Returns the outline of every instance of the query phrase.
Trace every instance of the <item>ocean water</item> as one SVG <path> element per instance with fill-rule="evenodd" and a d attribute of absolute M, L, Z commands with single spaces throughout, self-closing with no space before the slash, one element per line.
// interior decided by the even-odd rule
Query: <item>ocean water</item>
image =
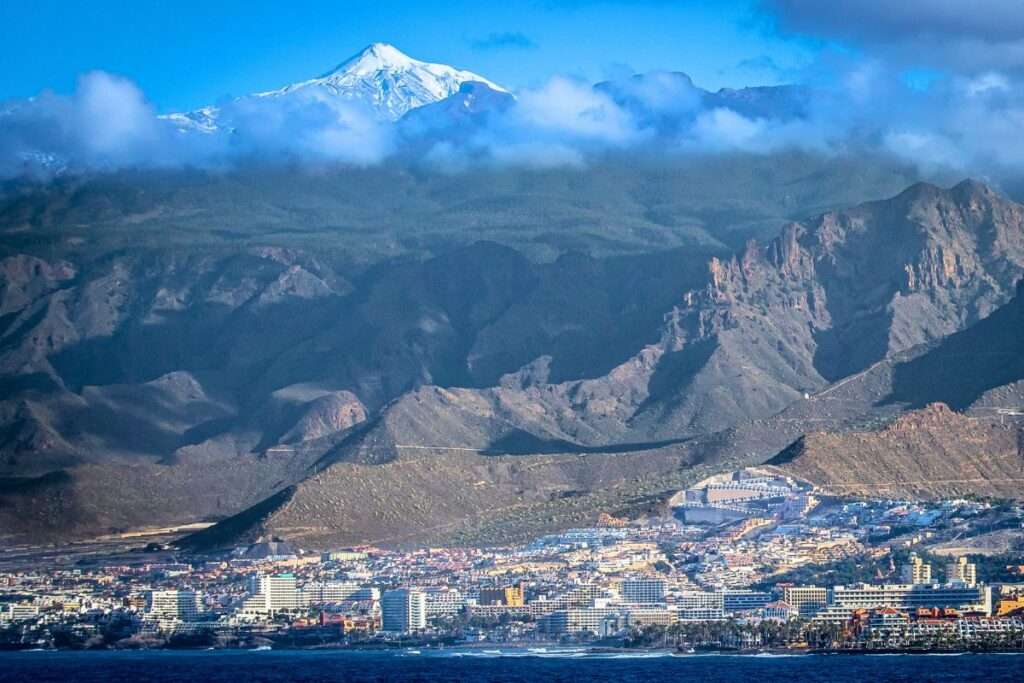
<path fill-rule="evenodd" d="M 862 683 L 976 681 L 1021 683 L 1024 679 L 1024 657 L 1013 655 L 684 655 L 650 652 L 624 653 L 601 653 L 570 649 L 509 650 L 460 649 L 439 651 L 202 651 L 100 652 L 25 652 L 0 654 L 0 681 L 60 682 L 85 681 L 208 682 L 254 683 L 290 681 L 376 683 L 422 682 L 486 682 L 531 683 L 539 681 L 652 683 L 658 681 L 682 681 L 734 683 L 817 681 L 858 681 Z"/>

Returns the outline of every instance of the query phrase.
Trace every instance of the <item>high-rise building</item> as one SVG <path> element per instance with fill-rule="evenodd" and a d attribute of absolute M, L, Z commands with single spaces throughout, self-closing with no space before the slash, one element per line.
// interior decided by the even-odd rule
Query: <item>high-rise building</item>
<path fill-rule="evenodd" d="M 155 618 L 178 619 L 185 621 L 194 620 L 199 611 L 199 597 L 194 591 L 186 590 L 167 590 L 163 591 L 151 591 L 147 594 L 146 605 L 146 613 L 151 615 Z"/>
<path fill-rule="evenodd" d="M 666 584 L 664 580 L 658 579 L 635 579 L 621 581 L 620 592 L 622 598 L 625 602 L 637 604 L 665 603 L 665 594 Z"/>
<path fill-rule="evenodd" d="M 192 590 L 165 590 L 163 591 L 150 591 L 146 597 L 146 613 L 149 618 L 157 622 L 161 629 L 170 628 L 176 624 L 196 621 L 200 611 L 200 596 Z"/>
<path fill-rule="evenodd" d="M 930 584 L 932 581 L 932 568 L 930 564 L 924 561 L 915 553 L 911 553 L 907 564 L 902 567 L 901 573 L 902 581 L 907 584 Z"/>
<path fill-rule="evenodd" d="M 402 588 L 383 592 L 381 603 L 382 630 L 392 632 L 408 632 L 420 630 L 426 627 L 426 597 L 424 593 L 413 589 Z"/>
<path fill-rule="evenodd" d="M 968 562 L 967 557 L 959 557 L 956 561 L 948 563 L 946 567 L 946 579 L 948 583 L 954 583 L 959 582 L 971 587 L 975 586 L 977 582 L 977 568 L 976 564 Z"/>
<path fill-rule="evenodd" d="M 783 601 L 789 605 L 795 614 L 804 617 L 813 616 L 827 607 L 829 598 L 827 588 L 814 586 L 790 586 L 783 589 Z"/>
<path fill-rule="evenodd" d="M 296 585 L 296 579 L 293 574 L 260 575 L 250 580 L 250 590 L 256 589 L 256 592 L 245 600 L 240 611 L 249 615 L 271 615 L 285 611 L 293 611 L 300 608 L 300 594 Z"/>
<path fill-rule="evenodd" d="M 365 587 L 356 582 L 344 581 L 326 581 L 306 584 L 300 591 L 300 603 L 314 605 L 318 604 L 372 600 L 378 600 L 380 596 L 378 589 L 373 587 Z"/>
<path fill-rule="evenodd" d="M 446 587 L 428 587 L 423 590 L 426 600 L 426 613 L 428 618 L 445 617 L 454 616 L 463 610 L 467 604 L 465 598 L 458 590 Z"/>
<path fill-rule="evenodd" d="M 675 603 L 679 620 L 684 621 L 697 621 L 722 619 L 725 615 L 724 606 L 724 596 L 722 592 L 714 591 L 683 591 L 675 596 Z"/>
<path fill-rule="evenodd" d="M 724 593 L 715 591 L 682 591 L 675 597 L 675 604 L 681 609 L 713 609 L 724 610 Z"/>
<path fill-rule="evenodd" d="M 271 575 L 261 577 L 260 586 L 260 593 L 265 596 L 266 606 L 269 611 L 273 612 L 294 610 L 298 608 L 298 595 L 296 585 L 296 578 L 292 573 Z"/>

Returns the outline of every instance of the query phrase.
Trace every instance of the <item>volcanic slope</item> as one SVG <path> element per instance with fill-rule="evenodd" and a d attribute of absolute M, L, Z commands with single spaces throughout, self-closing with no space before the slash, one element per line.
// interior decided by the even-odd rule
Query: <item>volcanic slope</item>
<path fill-rule="evenodd" d="M 550 358 L 541 356 L 487 388 L 421 386 L 386 407 L 372 432 L 334 456 L 378 461 L 395 455 L 394 445 L 415 444 L 520 453 L 629 449 L 625 444 L 660 443 L 719 432 L 755 420 L 767 419 L 834 384 L 831 395 L 866 371 L 923 349 L 982 320 L 1013 297 L 1017 280 L 1024 274 L 1024 211 L 980 184 L 968 181 L 948 190 L 920 184 L 895 197 L 786 227 L 781 236 L 765 245 L 753 243 L 732 259 L 711 258 L 705 285 L 686 292 L 664 318 L 659 338 L 603 375 L 585 379 L 551 382 Z M 889 380 L 894 402 L 905 402 L 915 386 L 925 389 L 929 374 L 909 365 Z M 478 335 L 476 349 L 483 348 L 500 323 Z"/>
<path fill-rule="evenodd" d="M 836 495 L 889 496 L 928 498 L 973 495 L 1020 498 L 1024 489 L 1024 422 L 1006 397 L 1018 397 L 1024 367 L 989 362 L 991 357 L 1024 357 L 1024 281 L 1013 300 L 980 322 L 943 340 L 910 349 L 798 401 L 774 416 L 744 422 L 723 432 L 627 452 L 627 447 L 549 455 L 489 456 L 469 449 L 372 443 L 382 435 L 372 427 L 358 436 L 348 462 L 320 463 L 325 469 L 242 513 L 184 540 L 187 547 L 208 548 L 276 534 L 298 539 L 314 547 L 354 543 L 489 543 L 495 538 L 513 539 L 595 521 L 600 512 L 637 516 L 662 513 L 664 502 L 674 491 L 712 472 L 765 462 Z M 943 397 L 948 383 L 967 382 L 971 391 L 962 392 L 967 413 L 955 412 L 943 403 L 916 404 Z M 918 387 L 911 402 L 902 395 L 908 382 Z M 566 443 L 541 443 L 554 453 Z M 941 370 L 943 382 L 931 381 L 934 368 Z M 462 438 L 470 436 L 462 419 Z"/>
<path fill-rule="evenodd" d="M 769 462 L 788 474 L 810 481 L 830 494 L 876 497 L 945 498 L 972 495 L 1024 499 L 1024 435 L 1019 424 L 992 418 L 977 418 L 956 413 L 944 404 L 936 403 L 904 415 L 883 429 L 873 431 L 813 432 L 806 434 Z"/>
<path fill-rule="evenodd" d="M 70 248 L 67 259 L 20 254 L 3 258 L 0 432 L 0 462 L 7 534 L 37 533 L 42 525 L 55 537 L 228 516 L 337 463 L 376 464 L 397 461 L 404 450 L 425 453 L 539 454 L 685 453 L 686 463 L 765 459 L 784 445 L 767 438 L 764 426 L 785 419 L 790 440 L 814 427 L 833 398 L 863 384 L 876 369 L 981 321 L 1010 299 L 1024 267 L 1023 208 L 970 180 L 947 190 L 919 183 L 895 197 L 791 224 L 767 244 L 753 242 L 732 258 L 717 246 L 598 258 L 568 252 L 549 262 L 534 262 L 512 247 L 489 242 L 453 247 L 426 259 L 400 258 L 349 271 L 333 251 L 248 245 L 241 249 L 121 248 L 77 262 L 83 252 Z M 908 393 L 916 384 L 909 374 L 875 401 L 895 393 L 889 404 L 842 411 L 840 423 L 922 402 Z M 222 472 L 234 472 L 245 485 L 224 488 Z M 34 213 L 26 232 L 48 222 Z M 130 480 L 131 490 L 105 496 Z M 164 493 L 156 481 L 178 481 Z"/>
<path fill-rule="evenodd" d="M 324 548 L 355 544 L 416 545 L 432 544 L 485 545 L 523 541 L 548 532 L 593 524 L 601 512 L 631 517 L 662 513 L 664 501 L 671 493 L 733 463 L 697 463 L 686 446 L 667 446 L 660 449 L 610 454 L 570 455 L 487 456 L 455 450 L 411 451 L 384 464 L 337 463 L 253 507 L 180 541 L 183 548 L 204 549 L 229 546 L 267 536 L 283 536 L 305 547 Z"/>
<path fill-rule="evenodd" d="M 479 390 L 425 386 L 393 402 L 376 421 L 323 457 L 324 473 L 298 486 L 256 515 L 246 513 L 200 537 L 202 544 L 233 537 L 231 532 L 304 534 L 310 542 L 398 538 L 404 523 L 439 540 L 480 540 L 492 519 L 515 517 L 519 523 L 502 522 L 503 534 L 517 527 L 538 530 L 595 519 L 598 511 L 655 506 L 696 471 L 760 463 L 797 440 L 774 460 L 797 474 L 805 461 L 814 482 L 865 495 L 890 491 L 907 495 L 1014 495 L 1019 485 L 1019 433 L 1013 424 L 1001 424 L 992 411 L 1009 405 L 1023 372 L 1018 362 L 1024 355 L 1024 285 L 1012 286 L 1018 274 L 1019 209 L 1001 202 L 979 212 L 980 202 L 994 200 L 989 190 L 969 182 L 947 192 L 921 186 L 898 198 L 911 215 L 944 216 L 945 225 L 964 226 L 964 215 L 921 207 L 920 196 L 944 202 L 961 197 L 975 212 L 969 235 L 937 226 L 918 226 L 924 231 L 956 236 L 948 242 L 1003 241 L 1008 247 L 1003 255 L 976 257 L 977 268 L 929 270 L 945 262 L 941 248 L 926 237 L 920 258 L 900 268 L 887 296 L 875 295 L 904 317 L 900 337 L 891 338 L 880 360 L 866 359 L 867 368 L 802 394 L 775 414 L 741 420 L 721 431 L 638 443 L 614 442 L 599 446 L 578 437 L 600 432 L 579 428 L 616 424 L 607 411 L 593 411 L 588 403 L 573 403 L 587 382 L 569 383 L 573 390 L 560 394 L 542 381 L 548 371 L 544 359 L 504 378 L 498 387 Z M 742 260 L 711 264 L 711 284 L 693 296 L 717 297 L 725 308 L 740 300 L 742 312 L 751 311 L 747 293 L 777 288 L 795 295 L 778 281 L 794 264 L 803 266 L 797 281 L 806 283 L 807 269 L 836 267 L 793 251 L 795 227 L 787 232 L 790 239 L 766 250 L 750 247 Z M 557 502 L 530 499 L 536 484 L 501 489 L 485 462 L 513 462 L 486 453 L 575 453 L 556 457 L 520 456 L 519 463 L 585 462 L 620 474 L 609 480 L 590 480 L 569 497 L 576 507 L 568 519 L 549 512 L 568 508 L 561 493 Z M 421 515 L 398 514 L 393 508 L 412 491 L 431 491 L 447 477 L 461 491 L 496 486 L 512 497 L 488 496 L 486 504 L 461 502 L 465 515 L 422 502 Z M 332 488 L 355 476 L 352 472 L 378 472 L 379 501 L 356 513 L 342 505 L 329 513 L 315 501 L 338 497 Z M 662 355 L 655 345 L 625 364 L 593 382 L 643 392 L 645 362 L 657 365 Z M 932 328 L 934 316 L 909 316 L 908 297 L 923 311 L 946 310 L 957 316 L 948 324 L 969 326 L 948 336 Z M 948 397 L 951 391 L 959 397 L 958 408 L 989 414 L 965 416 L 940 405 L 899 418 L 900 413 Z M 733 278 L 747 285 L 743 295 L 722 294 L 717 274 L 738 268 Z M 474 477 L 472 483 L 449 471 L 441 478 L 427 473 L 454 461 Z M 788 308 L 802 313 L 821 285 L 813 282 Z M 653 468 L 633 482 L 621 473 L 620 462 Z M 1018 295 L 986 316 L 989 307 L 1011 292 Z M 402 486 L 387 484 L 389 468 L 401 473 Z M 819 227 L 850 220 L 833 216 L 815 222 Z M 979 312 L 965 314 L 958 309 L 965 300 Z M 872 466 L 885 480 L 864 478 Z M 832 322 L 824 306 L 815 320 Z M 918 288 L 922 271 L 933 285 Z M 976 293 L 946 291 L 949 284 Z M 858 479 L 878 486 L 852 487 Z M 420 520 L 445 520 L 437 528 Z M 376 529 L 370 536 L 358 536 L 362 528 Z M 886 317 L 868 309 L 874 322 Z M 366 516 L 391 523 L 370 524 Z M 904 348 L 908 340 L 929 340 Z M 996 285 L 1000 295 L 987 299 Z M 598 398 L 614 402 L 612 393 Z"/>

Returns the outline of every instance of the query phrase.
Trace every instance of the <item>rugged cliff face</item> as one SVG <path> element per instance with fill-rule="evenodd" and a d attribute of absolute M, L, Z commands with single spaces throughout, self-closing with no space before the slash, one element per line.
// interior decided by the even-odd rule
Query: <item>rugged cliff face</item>
<path fill-rule="evenodd" d="M 992 411 L 1011 405 L 1024 374 L 1024 325 L 1020 324 L 1023 285 L 1013 286 L 1021 271 L 1021 210 L 972 182 L 947 191 L 917 186 L 895 199 L 789 226 L 778 239 L 764 246 L 753 244 L 733 260 L 711 259 L 706 286 L 692 290 L 666 316 L 661 338 L 602 377 L 551 384 L 548 358 L 542 358 L 487 389 L 423 387 L 388 406 L 374 424 L 329 454 L 317 485 L 347 475 L 348 461 L 402 463 L 412 471 L 423 456 L 447 460 L 457 447 L 489 452 L 612 452 L 636 449 L 621 442 L 632 435 L 645 444 L 644 463 L 659 470 L 645 490 L 665 492 L 699 461 L 718 467 L 760 462 L 795 439 L 773 463 L 841 494 L 939 496 L 969 493 L 1017 497 L 1021 488 L 1021 437 L 1016 423 Z M 324 527 L 313 524 L 323 516 L 290 504 L 246 528 L 311 535 L 310 541 L 352 537 L 351 528 L 363 528 L 347 514 Z M 882 430 L 868 426 L 952 393 L 973 416 L 962 415 L 939 403 L 906 415 Z M 830 354 L 844 343 L 861 356 L 838 356 L 851 372 L 828 384 Z M 475 526 L 460 516 L 436 534 L 443 540 L 472 537 Z M 603 510 L 627 503 L 609 480 Z M 879 344 L 864 351 L 857 340 L 872 334 Z M 677 443 L 652 441 L 663 433 L 677 437 Z M 535 509 L 528 500 L 516 499 L 520 511 Z M 497 485 L 490 475 L 480 477 L 481 486 Z M 218 527 L 199 541 L 208 542 L 224 529 Z M 1014 293 L 1018 296 L 988 315 Z M 899 254 L 889 242 L 904 244 Z"/>
<path fill-rule="evenodd" d="M 1024 271 L 1024 209 L 976 183 L 965 182 L 948 190 L 917 184 L 895 197 L 788 224 L 774 240 L 749 243 L 732 257 L 717 245 L 597 258 L 569 252 L 542 263 L 495 242 L 457 246 L 425 259 L 399 258 L 361 266 L 329 250 L 259 245 L 201 250 L 124 248 L 78 259 L 14 253 L 0 261 L 0 493 L 7 530 L 56 535 L 223 517 L 333 467 L 379 465 L 461 453 L 484 459 L 498 455 L 646 453 L 664 473 L 699 462 L 757 462 L 813 428 L 844 429 L 940 399 L 961 410 L 1010 405 L 1019 392 L 1020 337 L 1011 333 L 1020 310 L 1008 304 Z M 997 343 L 983 357 L 1008 362 L 961 366 L 942 359 L 976 350 L 985 339 Z M 127 480 L 148 498 L 128 494 L 94 502 L 94 492 Z M 190 506 L 164 500 L 157 480 L 192 492 Z M 245 485 L 222 486 L 227 472 Z"/>
<path fill-rule="evenodd" d="M 947 190 L 919 184 L 894 198 L 787 226 L 779 237 L 766 244 L 750 243 L 743 252 L 729 259 L 711 258 L 705 286 L 680 294 L 681 301 L 666 313 L 660 337 L 602 377 L 568 382 L 550 382 L 544 357 L 503 380 L 497 387 L 481 390 L 423 390 L 404 398 L 386 412 L 384 426 L 405 439 L 428 438 L 416 425 L 434 423 L 445 413 L 459 425 L 436 431 L 442 445 L 466 444 L 476 448 L 531 443 L 522 432 L 534 438 L 532 449 L 550 443 L 592 447 L 689 437 L 724 430 L 748 420 L 770 417 L 802 397 L 909 349 L 938 340 L 981 320 L 1013 296 L 1016 281 L 1024 274 L 1024 214 L 1020 206 L 1004 200 L 983 186 L 969 181 Z"/>
<path fill-rule="evenodd" d="M 896 197 L 787 226 L 779 237 L 764 246 L 751 242 L 743 253 L 727 261 L 712 260 L 708 287 L 689 296 L 690 306 L 682 310 L 672 340 L 677 348 L 691 340 L 743 330 L 747 336 L 774 342 L 781 366 L 789 366 L 797 377 L 817 383 L 836 381 L 892 354 L 941 338 L 980 320 L 1011 298 L 1024 266 L 1024 214 L 1021 206 L 1003 200 L 983 185 L 968 180 L 947 191 L 928 185 L 915 185 Z"/>

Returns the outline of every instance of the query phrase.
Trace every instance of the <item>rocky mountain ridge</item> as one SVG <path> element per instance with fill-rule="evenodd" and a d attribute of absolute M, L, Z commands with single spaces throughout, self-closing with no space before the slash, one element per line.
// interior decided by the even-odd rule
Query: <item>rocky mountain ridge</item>
<path fill-rule="evenodd" d="M 262 245 L 225 253 L 127 249 L 83 264 L 25 254 L 5 256 L 0 294 L 0 365 L 5 398 L 0 403 L 0 522 L 10 538 L 78 536 L 134 526 L 227 517 L 263 500 L 281 501 L 358 476 L 373 483 L 381 501 L 398 501 L 425 476 L 432 492 L 463 467 L 487 487 L 497 462 L 540 467 L 563 485 L 538 499 L 532 479 L 502 481 L 498 497 L 540 526 L 550 505 L 555 519 L 580 521 L 599 499 L 602 510 L 655 503 L 659 494 L 703 468 L 765 461 L 808 430 L 849 430 L 940 399 L 943 386 L 962 386 L 960 411 L 1011 407 L 1024 376 L 1004 362 L 971 367 L 971 385 L 929 382 L 938 366 L 956 378 L 958 368 L 941 360 L 965 345 L 983 352 L 978 359 L 1022 358 L 1015 285 L 1024 273 L 1024 209 L 977 183 L 966 182 L 949 189 L 917 184 L 897 196 L 791 223 L 774 240 L 750 243 L 736 255 L 690 249 L 599 259 L 567 252 L 551 263 L 538 263 L 507 246 L 480 242 L 421 260 L 396 260 L 347 274 L 325 253 Z M 312 539 L 365 538 L 355 521 L 334 520 L 338 533 L 301 516 L 319 514 L 315 505 L 291 506 L 286 527 L 319 526 Z M 457 514 L 423 498 L 391 508 L 392 521 L 433 509 L 464 537 L 480 538 Z M 131 482 L 136 493 L 113 497 L 97 493 L 114 481 Z M 185 508 L 168 497 L 183 487 L 193 492 Z M 627 483 L 639 465 L 651 469 L 641 482 Z M 155 482 L 174 480 L 163 499 Z M 225 487 L 227 472 L 241 484 Z M 473 514 L 490 515 L 482 501 Z"/>

